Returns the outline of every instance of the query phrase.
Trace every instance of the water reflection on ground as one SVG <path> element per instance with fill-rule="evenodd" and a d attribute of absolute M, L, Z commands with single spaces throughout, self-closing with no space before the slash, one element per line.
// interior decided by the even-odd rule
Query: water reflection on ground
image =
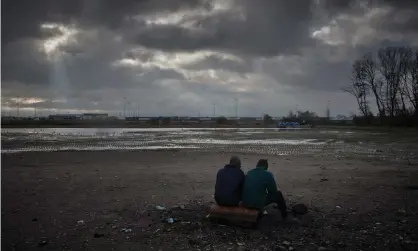
<path fill-rule="evenodd" d="M 398 142 L 384 133 L 368 131 L 300 129 L 288 130 L 256 128 L 153 128 L 14 128 L 12 129 L 2 129 L 2 153 L 9 153 L 37 151 L 69 151 L 132 150 L 187 149 L 193 150 L 208 151 L 240 152 L 276 155 L 293 155 L 308 154 L 338 156 L 354 154 L 368 156 L 379 156 L 383 157 L 392 156 L 413 158 L 416 152 L 410 145 Z"/>

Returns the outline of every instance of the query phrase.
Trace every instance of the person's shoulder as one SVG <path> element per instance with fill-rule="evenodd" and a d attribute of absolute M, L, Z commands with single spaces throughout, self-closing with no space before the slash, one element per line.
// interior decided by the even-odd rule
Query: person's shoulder
<path fill-rule="evenodd" d="M 264 176 L 268 178 L 274 178 L 273 174 L 270 172 L 266 170 L 264 173 Z"/>
<path fill-rule="evenodd" d="M 220 174 L 218 173 L 223 173 L 225 170 L 225 168 L 223 167 L 219 169 L 217 173 Z"/>
<path fill-rule="evenodd" d="M 255 173 L 256 173 L 257 169 L 256 171 L 256 168 L 252 168 L 254 169 L 249 169 L 251 170 L 247 171 L 247 175 L 251 175 Z"/>

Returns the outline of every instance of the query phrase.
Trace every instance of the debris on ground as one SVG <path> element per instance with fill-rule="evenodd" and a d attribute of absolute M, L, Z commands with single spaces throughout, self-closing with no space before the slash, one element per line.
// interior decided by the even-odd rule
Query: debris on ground
<path fill-rule="evenodd" d="M 304 215 L 308 213 L 308 207 L 304 204 L 297 204 L 292 207 L 292 212 L 295 216 Z"/>
<path fill-rule="evenodd" d="M 48 239 L 46 238 L 41 238 L 41 239 L 38 244 L 38 246 L 42 247 L 43 246 L 47 245 L 48 243 Z"/>
<path fill-rule="evenodd" d="M 132 232 L 132 229 L 130 228 L 123 228 L 119 231 L 122 232 L 127 233 Z"/>
<path fill-rule="evenodd" d="M 171 224 L 177 221 L 176 220 L 175 218 L 168 218 L 167 217 L 166 222 Z"/>
<path fill-rule="evenodd" d="M 105 235 L 101 233 L 94 233 L 94 238 L 98 238 L 106 236 Z"/>
<path fill-rule="evenodd" d="M 161 206 L 157 205 L 155 208 L 158 210 L 166 210 L 166 207 Z"/>

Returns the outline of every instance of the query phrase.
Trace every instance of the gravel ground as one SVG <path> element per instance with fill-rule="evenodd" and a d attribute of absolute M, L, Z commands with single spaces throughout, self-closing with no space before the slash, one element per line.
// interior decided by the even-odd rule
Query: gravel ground
<path fill-rule="evenodd" d="M 190 149 L 134 150 L 127 148 L 105 151 L 16 151 L 12 153 L 6 149 L 21 149 L 31 144 L 36 147 L 49 145 L 42 138 L 29 140 L 27 135 L 2 134 L 2 174 L 2 250 L 30 250 L 34 249 L 57 250 L 418 250 L 418 164 L 415 159 L 410 137 L 392 142 L 390 147 L 381 144 L 390 141 L 384 137 L 371 141 L 366 137 L 351 136 L 334 139 L 336 134 L 306 132 L 303 137 L 290 133 L 280 135 L 280 139 L 315 139 L 318 143 L 332 139 L 356 147 L 370 148 L 375 144 L 375 154 L 337 154 L 335 146 L 326 148 L 323 144 L 269 144 L 248 142 L 244 144 L 220 143 L 213 140 L 228 140 L 235 142 L 241 140 L 278 139 L 276 132 L 248 133 L 229 132 L 216 135 L 198 137 L 194 134 L 167 136 L 166 132 L 160 133 L 161 137 L 151 132 L 148 137 L 182 140 L 195 138 L 212 140 L 210 143 L 193 143 L 207 147 Z M 213 224 L 206 218 L 212 197 L 216 171 L 227 162 L 231 154 L 237 154 L 242 158 L 244 171 L 252 169 L 259 158 L 268 158 L 279 187 L 283 192 L 289 205 L 303 203 L 309 206 L 310 212 L 297 224 L 283 223 L 276 209 L 268 208 L 269 214 L 263 218 L 257 229 L 249 229 Z M 62 134 L 58 134 L 59 140 L 51 140 L 55 150 L 61 144 L 78 141 L 77 145 L 96 144 L 94 135 L 84 141 L 78 137 L 62 139 Z M 97 139 L 97 141 L 123 142 L 126 138 Z M 132 143 L 138 137 L 127 136 Z M 160 210 L 155 206 L 163 206 L 165 210 Z M 174 223 L 166 222 L 173 217 Z M 289 153 L 282 156 L 284 149 Z"/>

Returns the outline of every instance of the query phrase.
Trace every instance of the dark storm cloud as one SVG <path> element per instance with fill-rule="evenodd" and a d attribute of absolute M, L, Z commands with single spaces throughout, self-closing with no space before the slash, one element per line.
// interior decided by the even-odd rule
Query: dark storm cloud
<path fill-rule="evenodd" d="M 188 29 L 172 25 L 151 25 L 139 32 L 135 39 L 136 42 L 147 47 L 171 51 L 190 51 L 204 49 L 213 49 L 245 54 L 262 55 L 275 55 L 281 53 L 296 53 L 300 47 L 309 45 L 312 41 L 309 34 L 309 26 L 312 16 L 310 0 L 289 1 L 263 0 L 256 1 L 248 0 L 236 0 L 234 8 L 237 9 L 242 8 L 242 15 L 234 15 L 228 12 L 206 17 L 203 17 L 195 22 L 197 29 Z"/>
<path fill-rule="evenodd" d="M 211 69 L 217 69 L 219 70 L 226 69 L 230 71 L 242 73 L 248 72 L 252 70 L 252 67 L 247 60 L 243 59 L 236 59 L 236 60 L 225 58 L 215 55 L 210 55 L 201 60 L 197 62 L 192 63 L 183 65 L 183 68 L 192 70 Z"/>
<path fill-rule="evenodd" d="M 44 84 L 48 81 L 49 75 L 49 63 L 46 59 L 43 52 L 38 49 L 30 40 L 21 40 L 17 42 L 3 46 L 1 56 L 2 65 L 1 63 L 2 72 L 1 76 L 3 81 L 15 81 L 30 84 Z"/>
<path fill-rule="evenodd" d="M 22 83 L 50 85 L 51 78 L 50 74 L 56 63 L 48 61 L 42 49 L 39 39 L 45 39 L 53 35 L 58 35 L 62 32 L 58 28 L 46 29 L 39 28 L 43 23 L 54 22 L 66 24 L 75 23 L 80 27 L 104 27 L 110 29 L 118 29 L 129 16 L 147 13 L 174 11 L 181 9 L 192 9 L 198 7 L 205 6 L 205 0 L 143 0 L 139 1 L 131 0 L 122 1 L 110 0 L 65 0 L 61 1 L 47 0 L 34 1 L 30 0 L 3 0 L 2 5 L 2 80 L 10 82 L 17 81 Z M 115 36 L 105 32 L 105 36 L 96 37 L 97 41 L 83 41 L 82 36 L 76 44 L 61 46 L 61 52 L 67 56 L 64 64 L 67 75 L 71 83 L 79 86 L 92 87 L 104 86 L 114 83 L 123 83 L 129 85 L 137 84 L 128 74 L 124 74 L 123 70 L 110 68 L 112 61 L 118 58 L 125 48 L 115 48 L 114 44 L 108 42 Z M 167 71 L 162 71 L 161 76 L 173 76 L 178 74 Z"/>
<path fill-rule="evenodd" d="M 6 44 L 24 38 L 38 38 L 46 36 L 39 28 L 42 23 L 49 22 L 61 22 L 66 23 L 70 21 L 74 22 L 78 22 L 82 25 L 104 25 L 111 28 L 118 28 L 126 18 L 131 16 L 155 12 L 168 11 L 176 11 L 180 9 L 189 9 L 207 5 L 205 0 L 125 0 L 121 1 L 117 0 L 62 0 L 58 1 L 54 0 L 1 0 L 2 12 L 2 44 Z"/>
<path fill-rule="evenodd" d="M 82 2 L 78 0 L 70 1 L 38 0 L 40 1 L 22 0 L 6 0 L 1 1 L 2 29 L 2 45 L 22 39 L 29 38 L 41 38 L 47 35 L 40 29 L 40 25 L 45 22 L 49 22 L 56 21 L 65 22 L 69 20 L 73 17 L 77 17 L 80 13 Z"/>
<path fill-rule="evenodd" d="M 2 7 L 2 97 L 31 96 L 46 99 L 39 107 L 105 108 L 114 109 L 125 96 L 153 112 L 165 107 L 178 111 L 184 109 L 195 109 L 196 104 L 210 106 L 219 96 L 220 103 L 237 95 L 237 90 L 242 86 L 246 89 L 239 94 L 244 104 L 248 100 L 264 100 L 264 90 L 270 90 L 271 100 L 276 100 L 276 90 L 283 86 L 294 88 L 295 92 L 302 90 L 306 94 L 330 90 L 337 91 L 348 81 L 351 62 L 365 51 L 376 50 L 392 33 L 402 38 L 397 42 L 408 44 L 417 33 L 418 1 L 387 0 L 375 1 L 333 0 L 235 0 L 228 1 L 192 0 L 37 0 L 3 0 Z M 60 45 L 59 50 L 63 57 L 58 60 L 48 60 L 41 47 L 41 41 L 52 36 L 60 35 L 63 31 L 57 28 L 41 29 L 40 25 L 47 22 L 73 25 L 79 32 L 71 43 Z M 332 45 L 326 43 L 325 39 L 312 38 L 312 31 L 326 26 L 342 15 L 335 37 L 339 38 L 341 29 L 343 43 Z M 356 18 L 369 28 L 376 39 L 365 38 L 362 44 L 354 46 L 349 41 L 357 35 Z M 179 26 L 170 21 L 153 23 L 146 19 L 180 15 L 175 11 L 198 10 L 189 16 L 185 15 Z M 363 17 L 374 7 L 388 8 L 389 12 L 381 19 L 377 18 L 370 21 Z M 257 73 L 264 76 L 253 79 L 254 63 L 261 58 L 269 60 Z M 51 95 L 53 86 L 64 92 L 68 102 L 51 102 L 62 97 Z M 173 54 L 177 52 L 196 52 L 198 61 L 193 62 L 194 54 L 182 62 L 181 55 Z M 197 55 L 202 48 L 216 53 L 205 57 Z M 117 65 L 120 59 L 131 59 L 131 64 Z M 219 70 L 214 78 L 205 72 L 209 69 Z M 186 71 L 198 71 L 196 79 L 190 78 Z M 217 9 L 220 5 L 232 3 L 232 8 L 224 8 Z M 234 57 L 230 58 L 222 56 L 223 51 Z M 296 55 L 301 60 L 293 62 L 291 58 Z M 283 57 L 282 63 L 276 58 L 277 54 Z M 266 101 L 263 105 L 276 107 Z M 184 100 L 178 97 L 187 94 Z"/>
<path fill-rule="evenodd" d="M 398 32 L 411 32 L 418 33 L 418 1 L 414 0 L 370 0 L 366 1 L 352 0 L 323 0 L 322 5 L 329 13 L 334 14 L 349 13 L 353 11 L 360 11 L 361 8 L 364 11 L 370 8 L 377 7 L 386 8 L 390 8 L 390 12 L 385 19 L 379 20 L 379 22 L 375 24 L 375 28 L 383 30 L 386 30 Z"/>

